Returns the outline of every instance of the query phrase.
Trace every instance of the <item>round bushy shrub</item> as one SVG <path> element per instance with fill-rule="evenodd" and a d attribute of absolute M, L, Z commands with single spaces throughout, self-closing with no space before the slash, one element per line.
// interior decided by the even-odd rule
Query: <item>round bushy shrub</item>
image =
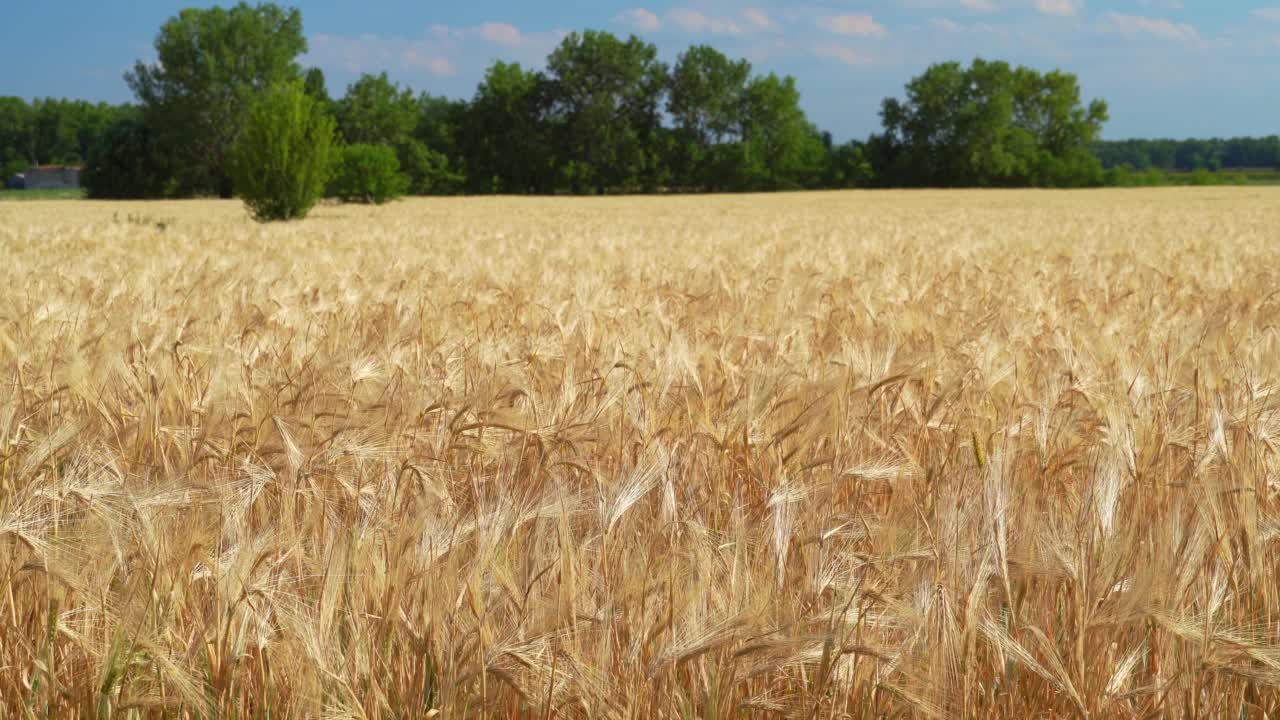
<path fill-rule="evenodd" d="M 352 144 L 342 149 L 336 169 L 327 194 L 347 202 L 381 204 L 404 195 L 410 185 L 410 179 L 400 171 L 399 161 L 393 149 L 384 145 Z"/>
<path fill-rule="evenodd" d="M 299 82 L 274 87 L 263 95 L 252 105 L 241 137 L 233 149 L 233 173 L 236 190 L 258 221 L 286 220 L 304 217 L 319 199 L 331 175 L 334 122 L 321 105 L 307 94 Z"/>

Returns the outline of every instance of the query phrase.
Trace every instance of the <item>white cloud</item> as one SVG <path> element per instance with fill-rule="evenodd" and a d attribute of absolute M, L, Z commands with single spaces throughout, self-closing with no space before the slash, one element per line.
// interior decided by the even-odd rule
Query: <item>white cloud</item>
<path fill-rule="evenodd" d="M 1036 8 L 1043 14 L 1065 17 L 1073 16 L 1077 14 L 1083 4 L 1083 0 L 1035 0 Z"/>
<path fill-rule="evenodd" d="M 1171 11 L 1179 11 L 1183 10 L 1185 6 L 1183 0 L 1139 0 L 1138 4 L 1145 8 L 1150 8 L 1158 10 Z"/>
<path fill-rule="evenodd" d="M 1196 28 L 1188 23 L 1175 23 L 1166 19 L 1122 14 L 1110 11 L 1104 18 L 1102 28 L 1104 32 L 1132 38 L 1142 35 L 1148 35 L 1169 40 L 1200 44 L 1200 35 Z"/>
<path fill-rule="evenodd" d="M 846 14 L 842 15 L 821 17 L 818 21 L 818 26 L 823 29 L 834 34 L 849 36 L 874 37 L 885 36 L 886 29 L 869 15 L 863 14 Z"/>
<path fill-rule="evenodd" d="M 760 9 L 752 7 L 744 9 L 743 14 L 749 24 L 757 29 L 762 30 L 772 30 L 777 28 L 777 25 L 767 13 Z"/>
<path fill-rule="evenodd" d="M 467 27 L 458 27 L 439 24 L 431 25 L 421 37 L 414 39 L 365 33 L 357 35 L 318 34 L 309 38 L 308 62 L 353 74 L 404 71 L 428 74 L 435 77 L 455 76 L 459 73 L 458 65 L 469 65 L 477 60 L 473 47 L 487 45 L 500 46 L 504 55 L 513 56 L 523 62 L 535 62 L 546 56 L 565 36 L 564 31 L 525 32 L 512 24 L 494 21 Z"/>
<path fill-rule="evenodd" d="M 506 23 L 494 22 L 486 22 L 477 27 L 476 31 L 479 36 L 490 43 L 507 46 L 519 46 L 525 43 L 525 39 L 520 30 L 514 26 Z"/>
<path fill-rule="evenodd" d="M 970 35 L 983 34 L 1005 36 L 1009 35 L 1007 29 L 987 23 L 975 23 L 963 24 L 947 18 L 930 18 L 929 23 L 933 28 L 946 34 L 959 35 L 965 34 Z"/>
<path fill-rule="evenodd" d="M 650 11 L 644 8 L 632 8 L 622 12 L 616 17 L 616 21 L 641 31 L 654 31 L 660 29 L 662 25 L 661 21 L 657 15 Z"/>
<path fill-rule="evenodd" d="M 443 45 L 453 47 L 470 43 L 478 40 L 485 43 L 522 50 L 522 54 L 542 52 L 549 52 L 567 33 L 561 30 L 542 32 L 526 32 L 511 24 L 495 21 L 467 27 L 462 27 L 434 24 L 429 29 L 429 34 Z"/>
<path fill-rule="evenodd" d="M 413 41 L 400 38 L 386 38 L 371 34 L 348 36 L 318 34 L 310 38 L 308 56 L 313 63 L 333 65 L 353 74 L 385 71 L 395 64 L 404 69 L 422 69 L 434 76 L 442 77 L 456 74 L 456 68 L 441 48 L 432 43 L 424 41 Z"/>
<path fill-rule="evenodd" d="M 989 8 L 994 9 L 998 6 L 995 0 L 896 0 L 896 5 L 915 10 L 923 10 L 944 11 L 960 9 L 982 12 L 987 12 Z"/>
<path fill-rule="evenodd" d="M 734 20 L 723 18 L 714 18 L 691 8 L 675 8 L 668 12 L 668 19 L 678 27 L 687 32 L 694 33 L 708 32 L 719 35 L 739 35 L 745 32 L 744 28 Z"/>
<path fill-rule="evenodd" d="M 412 48 L 407 48 L 401 52 L 401 61 L 404 66 L 409 68 L 416 67 L 422 68 L 433 75 L 441 77 L 455 75 L 457 70 L 448 58 L 434 55 L 424 55 Z"/>
<path fill-rule="evenodd" d="M 838 61 L 846 65 L 855 66 L 870 64 L 871 58 L 852 47 L 838 44 L 821 44 L 813 49 L 816 55 Z"/>
<path fill-rule="evenodd" d="M 1274 22 L 1280 22 L 1280 6 L 1273 6 L 1271 7 L 1263 7 L 1257 8 L 1251 11 L 1251 15 L 1259 19 Z"/>

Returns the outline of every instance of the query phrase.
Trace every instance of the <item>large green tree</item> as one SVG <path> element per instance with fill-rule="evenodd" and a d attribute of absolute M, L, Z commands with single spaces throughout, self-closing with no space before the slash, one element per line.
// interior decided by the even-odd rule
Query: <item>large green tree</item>
<path fill-rule="evenodd" d="M 799 105 L 800 95 L 793 76 L 781 77 L 771 74 L 752 79 L 746 90 L 743 129 L 743 159 L 738 183 L 739 189 L 770 190 L 796 189 L 815 186 L 823 170 L 825 151 L 819 131 L 808 120 Z"/>
<path fill-rule="evenodd" d="M 335 112 L 339 130 L 346 141 L 353 144 L 378 144 L 394 147 L 401 145 L 411 137 L 418 123 L 419 109 L 412 90 L 403 88 L 389 80 L 387 73 L 383 72 L 377 75 L 366 74 L 347 87 L 346 93 L 336 104 Z"/>
<path fill-rule="evenodd" d="M 538 73 L 524 70 L 518 63 L 497 62 L 489 68 L 467 110 L 465 123 L 459 128 L 470 180 L 468 187 L 471 192 L 522 193 L 549 191 L 551 187 L 549 138 L 542 116 L 546 79 Z"/>
<path fill-rule="evenodd" d="M 881 113 L 885 133 L 873 139 L 873 153 L 886 183 L 920 186 L 1085 185 L 1101 181 L 1101 167 L 1089 150 L 1107 119 L 1107 105 L 1098 99 L 1084 106 L 1075 76 L 1060 72 L 1040 73 L 1032 69 L 976 59 L 968 68 L 954 62 L 935 64 L 906 85 L 906 100 L 885 99 Z"/>
<path fill-rule="evenodd" d="M 171 170 L 168 157 L 160 146 L 154 129 L 148 126 L 142 113 L 136 108 L 123 109 L 104 131 L 96 144 L 90 149 L 81 181 L 89 197 L 97 199 L 147 199 L 164 197 L 171 192 Z"/>
<path fill-rule="evenodd" d="M 851 141 L 841 145 L 832 145 L 827 148 L 826 163 L 821 184 L 825 188 L 838 189 L 867 187 L 874 179 L 874 170 L 870 161 L 866 155 L 863 143 Z"/>
<path fill-rule="evenodd" d="M 20 172 L 36 161 L 35 112 L 21 97 L 0 97 L 0 186 L 14 173 Z"/>
<path fill-rule="evenodd" d="M 231 8 L 184 9 L 164 23 L 155 41 L 156 64 L 137 63 L 125 78 L 143 107 L 148 124 L 160 131 L 162 142 L 173 158 L 180 193 L 216 193 L 225 197 L 232 194 L 231 151 L 242 131 L 250 104 L 271 87 L 292 82 L 302 75 L 296 60 L 307 48 L 300 11 L 268 3 L 251 6 L 242 2 Z"/>
<path fill-rule="evenodd" d="M 549 118 L 553 126 L 556 161 L 562 182 L 567 183 L 576 193 L 590 188 L 601 194 L 608 189 L 652 189 L 660 178 L 661 162 L 657 144 L 660 102 L 667 80 L 667 67 L 658 61 L 656 47 L 633 36 L 624 41 L 607 32 L 587 31 L 568 35 L 550 55 L 547 62 Z"/>
<path fill-rule="evenodd" d="M 468 105 L 465 101 L 436 96 L 424 92 L 418 96 L 418 123 L 414 134 L 413 155 L 404 161 L 404 168 L 412 180 L 411 191 L 418 194 L 452 194 L 463 190 L 467 173 L 466 160 L 461 150 L 460 137 L 468 121 L 467 114 Z"/>
<path fill-rule="evenodd" d="M 385 72 L 377 75 L 366 74 L 349 86 L 346 95 L 334 104 L 340 132 L 348 143 L 385 146 L 395 153 L 398 165 L 397 173 L 402 171 L 409 181 L 408 190 L 415 194 L 438 194 L 451 192 L 462 180 L 451 168 L 448 154 L 427 144 L 430 133 L 419 133 L 423 123 L 434 123 L 427 109 L 433 99 L 428 95 L 416 99 L 412 90 L 391 82 Z"/>
<path fill-rule="evenodd" d="M 721 189 L 732 184 L 742 153 L 739 147 L 747 109 L 747 86 L 752 66 L 745 60 L 734 61 L 712 47 L 701 45 L 690 48 L 679 56 L 671 72 L 667 109 L 674 125 L 672 171 L 688 185 L 709 190 Z"/>

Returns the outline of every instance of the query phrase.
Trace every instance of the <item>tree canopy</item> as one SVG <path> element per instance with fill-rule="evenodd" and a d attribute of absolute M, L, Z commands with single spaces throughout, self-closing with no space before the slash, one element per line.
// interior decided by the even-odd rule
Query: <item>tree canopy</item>
<path fill-rule="evenodd" d="M 602 194 L 607 188 L 653 189 L 657 177 L 658 159 L 655 140 L 659 126 L 659 102 L 666 83 L 666 66 L 657 60 L 657 48 L 631 35 L 625 42 L 610 33 L 590 31 L 569 34 L 547 59 L 547 119 L 551 122 L 561 180 L 578 192 L 591 188 Z"/>
<path fill-rule="evenodd" d="M 466 122 L 459 126 L 459 139 L 466 158 L 467 188 L 470 192 L 524 193 L 549 191 L 553 186 L 551 136 L 543 116 L 549 96 L 549 83 L 544 75 L 523 69 L 518 63 L 497 62 L 489 68 L 465 112 Z"/>
<path fill-rule="evenodd" d="M 745 60 L 734 61 L 710 46 L 693 46 L 680 55 L 671 73 L 667 110 L 673 121 L 675 146 L 672 159 L 672 174 L 685 180 L 682 185 L 711 190 L 726 189 L 740 183 L 739 172 L 743 154 L 739 145 L 742 140 L 748 107 L 747 89 L 752 66 Z"/>
<path fill-rule="evenodd" d="M 152 199 L 164 197 L 172 193 L 172 170 L 154 132 L 136 108 L 127 108 L 119 113 L 105 130 L 101 139 L 91 150 L 81 179 L 89 197 L 100 199 Z"/>
<path fill-rule="evenodd" d="M 1106 103 L 1097 99 L 1084 106 L 1075 76 L 1057 71 L 1042 74 L 1033 69 L 977 59 L 968 68 L 954 62 L 935 64 L 907 84 L 905 99 L 888 98 L 882 104 L 883 133 L 871 139 L 883 184 L 914 186 L 1068 186 L 1100 183 L 1101 167 L 1090 151 L 1108 117 Z"/>
<path fill-rule="evenodd" d="M 386 72 L 376 75 L 366 74 L 348 87 L 346 93 L 335 105 L 335 113 L 339 129 L 346 142 L 354 144 L 383 144 L 395 147 L 408 141 L 417 126 L 419 110 L 412 91 L 390 81 Z"/>
<path fill-rule="evenodd" d="M 215 193 L 228 198 L 233 190 L 230 152 L 244 127 L 251 102 L 271 88 L 301 78 L 301 70 L 296 60 L 307 48 L 300 11 L 268 3 L 251 6 L 242 2 L 231 8 L 184 9 L 163 24 L 154 43 L 158 61 L 152 64 L 137 63 L 125 77 L 143 109 L 147 123 L 158 132 L 166 153 L 171 156 L 182 193 Z"/>

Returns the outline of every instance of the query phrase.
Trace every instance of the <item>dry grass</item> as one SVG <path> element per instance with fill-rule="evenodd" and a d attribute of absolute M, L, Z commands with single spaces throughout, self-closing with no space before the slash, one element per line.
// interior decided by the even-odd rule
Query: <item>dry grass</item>
<path fill-rule="evenodd" d="M 1276 717 L 1280 710 L 1280 391 L 1280 190 L 1220 189 L 1081 193 L 826 194 L 736 198 L 410 201 L 379 210 L 324 208 L 299 225 L 257 227 L 235 203 L 144 204 L 44 203 L 0 206 L 0 713 L 12 717 L 257 717 L 812 718 Z"/>

